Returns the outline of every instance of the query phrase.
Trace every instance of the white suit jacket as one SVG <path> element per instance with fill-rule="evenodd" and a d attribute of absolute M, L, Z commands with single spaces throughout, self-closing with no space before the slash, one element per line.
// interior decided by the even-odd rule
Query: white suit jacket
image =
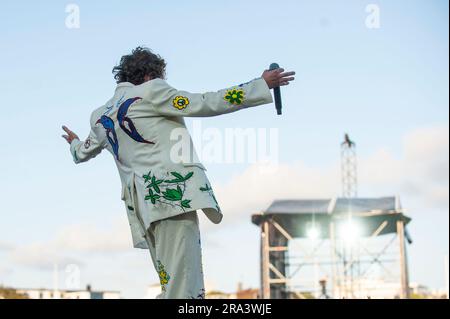
<path fill-rule="evenodd" d="M 213 223 L 219 223 L 222 218 L 222 213 L 211 186 L 205 173 L 206 169 L 200 162 L 192 146 L 192 141 L 185 126 L 184 117 L 210 117 L 232 112 L 246 108 L 272 102 L 272 96 L 264 79 L 260 78 L 231 88 L 202 94 L 195 94 L 175 89 L 162 79 L 155 79 L 136 86 L 127 82 L 118 84 L 113 97 L 103 106 L 95 110 L 91 116 L 91 132 L 85 141 L 73 140 L 70 149 L 75 163 L 81 163 L 94 157 L 105 148 L 113 155 L 120 175 L 122 186 L 122 199 L 125 203 L 135 248 L 148 248 L 144 237 L 146 231 L 152 222 L 195 210 L 202 210 Z M 179 135 L 182 131 L 189 142 L 184 152 L 180 152 L 180 140 L 175 138 L 170 134 Z"/>

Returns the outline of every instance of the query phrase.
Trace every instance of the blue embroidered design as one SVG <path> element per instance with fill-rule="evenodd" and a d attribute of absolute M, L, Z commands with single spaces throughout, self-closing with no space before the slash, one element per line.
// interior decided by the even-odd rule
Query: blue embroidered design
<path fill-rule="evenodd" d="M 118 101 L 117 101 L 115 105 L 107 106 L 105 111 L 103 115 L 109 115 L 115 106 L 115 108 L 116 108 L 120 107 L 119 106 L 122 102 L 125 96 L 125 95 L 124 93 Z"/>
<path fill-rule="evenodd" d="M 104 114 L 104 115 L 108 115 L 109 114 L 113 107 L 113 105 L 109 106 L 107 106 L 105 111 Z"/>
<path fill-rule="evenodd" d="M 127 113 L 131 105 L 136 101 L 141 100 L 141 97 L 134 97 L 127 100 L 120 105 L 117 115 L 119 125 L 124 132 L 130 137 L 134 140 L 141 143 L 152 144 L 156 144 L 152 142 L 145 140 L 138 132 L 132 120 L 128 116 L 127 118 Z M 125 125 L 127 123 L 128 127 Z"/>
<path fill-rule="evenodd" d="M 237 86 L 240 87 L 242 88 L 243 86 L 248 84 L 252 82 L 253 81 L 249 81 L 249 82 L 242 83 Z"/>
<path fill-rule="evenodd" d="M 114 121 L 109 117 L 105 115 L 102 115 L 100 119 L 95 123 L 98 124 L 102 124 L 102 125 L 106 131 L 106 135 L 109 142 L 113 150 L 113 152 L 117 160 L 119 161 L 119 155 L 118 153 L 119 149 L 119 145 L 115 129 Z"/>

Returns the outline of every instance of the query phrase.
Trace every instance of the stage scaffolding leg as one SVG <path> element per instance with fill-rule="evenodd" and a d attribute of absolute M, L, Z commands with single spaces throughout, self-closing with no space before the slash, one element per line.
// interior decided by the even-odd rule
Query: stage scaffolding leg
<path fill-rule="evenodd" d="M 261 225 L 261 267 L 260 265 L 261 273 L 261 292 L 260 294 L 262 299 L 271 299 L 270 292 L 270 275 L 269 262 L 270 264 L 269 257 L 269 221 L 264 221 Z"/>
<path fill-rule="evenodd" d="M 397 222 L 397 233 L 399 241 L 400 249 L 400 261 L 401 281 L 401 285 L 400 298 L 404 299 L 408 299 L 410 294 L 409 293 L 409 280 L 407 260 L 405 240 L 405 236 L 404 221 L 400 218 Z"/>
<path fill-rule="evenodd" d="M 337 249 L 336 245 L 335 230 L 335 226 L 334 222 L 331 221 L 329 225 L 330 243 L 331 248 L 332 268 L 332 297 L 335 298 L 338 293 L 340 296 L 340 292 L 337 291 L 339 278 L 338 280 L 337 262 L 336 249 Z"/>

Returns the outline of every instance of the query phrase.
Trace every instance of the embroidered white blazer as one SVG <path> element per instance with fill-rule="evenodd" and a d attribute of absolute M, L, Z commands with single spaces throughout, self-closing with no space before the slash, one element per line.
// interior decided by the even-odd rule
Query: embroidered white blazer
<path fill-rule="evenodd" d="M 84 162 L 96 156 L 105 148 L 113 155 L 120 175 L 122 186 L 122 200 L 124 201 L 131 230 L 134 248 L 148 248 L 144 237 L 145 231 L 152 222 L 196 210 L 202 210 L 213 223 L 220 223 L 222 216 L 221 210 L 205 172 L 205 168 L 198 159 L 184 121 L 184 117 L 207 117 L 220 115 L 272 102 L 272 96 L 264 79 L 259 78 L 249 82 L 216 92 L 197 94 L 177 90 L 161 79 L 155 79 L 136 86 L 127 82 L 118 84 L 113 97 L 103 106 L 95 110 L 90 117 L 91 131 L 85 141 L 74 140 L 69 147 L 75 163 Z M 184 133 L 188 143 L 183 143 L 184 148 L 180 148 L 180 140 L 173 137 Z"/>

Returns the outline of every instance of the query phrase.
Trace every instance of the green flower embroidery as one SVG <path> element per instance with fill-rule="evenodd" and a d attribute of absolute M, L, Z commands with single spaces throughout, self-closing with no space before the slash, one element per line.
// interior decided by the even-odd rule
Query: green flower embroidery
<path fill-rule="evenodd" d="M 163 264 L 162 264 L 160 260 L 157 260 L 158 272 L 159 277 L 162 290 L 165 291 L 166 289 L 166 285 L 168 284 L 171 277 L 170 276 L 165 270 L 165 268 Z"/>
<path fill-rule="evenodd" d="M 146 195 L 145 200 L 150 200 L 154 206 L 158 203 L 172 206 L 173 207 L 179 207 L 183 210 L 191 208 L 190 204 L 192 200 L 184 198 L 186 186 L 186 182 L 193 177 L 194 173 L 190 172 L 184 176 L 177 172 L 171 172 L 172 179 L 159 179 L 150 172 L 143 176 L 145 184 L 149 184 L 145 187 L 148 188 L 148 195 Z"/>
<path fill-rule="evenodd" d="M 164 192 L 163 193 L 164 198 L 171 201 L 177 201 L 181 200 L 183 195 L 183 191 L 181 189 L 178 185 L 176 189 L 168 189 Z"/>
<path fill-rule="evenodd" d="M 224 99 L 228 102 L 234 105 L 240 105 L 243 103 L 244 99 L 244 90 L 240 89 L 230 89 L 232 90 L 227 90 L 226 95 L 225 93 Z"/>

